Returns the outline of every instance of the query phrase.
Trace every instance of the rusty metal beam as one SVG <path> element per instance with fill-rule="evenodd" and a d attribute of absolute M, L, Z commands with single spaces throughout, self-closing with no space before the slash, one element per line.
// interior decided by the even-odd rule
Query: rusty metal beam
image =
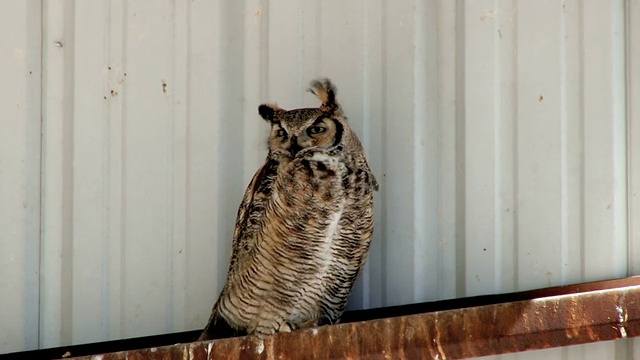
<path fill-rule="evenodd" d="M 537 292 L 547 296 L 517 301 L 342 324 L 275 335 L 263 341 L 248 337 L 199 342 L 100 355 L 101 360 L 142 359 L 311 359 L 349 358 L 440 359 L 458 359 L 580 344 L 640 336 L 640 277 L 554 288 L 511 294 L 517 298 L 527 297 Z M 96 357 L 88 356 L 76 359 L 90 360 Z"/>

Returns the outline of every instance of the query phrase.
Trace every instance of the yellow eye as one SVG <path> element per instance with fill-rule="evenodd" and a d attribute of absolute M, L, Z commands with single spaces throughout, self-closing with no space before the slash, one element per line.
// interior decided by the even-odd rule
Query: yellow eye
<path fill-rule="evenodd" d="M 309 133 L 312 134 L 320 134 L 326 131 L 326 128 L 321 126 L 313 126 L 309 128 Z"/>
<path fill-rule="evenodd" d="M 278 131 L 277 129 L 276 136 L 281 137 L 283 137 L 287 134 L 286 133 L 283 129 L 279 129 Z"/>

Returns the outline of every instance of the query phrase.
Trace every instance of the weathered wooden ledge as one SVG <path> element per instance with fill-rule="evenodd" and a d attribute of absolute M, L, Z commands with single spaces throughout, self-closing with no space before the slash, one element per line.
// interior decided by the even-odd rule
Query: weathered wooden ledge
<path fill-rule="evenodd" d="M 276 335 L 262 341 L 249 337 L 243 337 L 182 344 L 75 358 L 108 360 L 137 359 L 332 359 L 348 358 L 353 359 L 382 358 L 405 359 L 459 359 L 604 341 L 640 336 L 640 276 L 622 279 L 572 285 L 508 294 L 477 297 L 395 307 L 350 313 L 345 320 L 353 322 Z M 426 310 L 409 316 L 406 312 L 417 309 Z M 366 315 L 377 319 L 362 321 L 356 321 Z M 383 318 L 386 313 L 393 317 Z"/>

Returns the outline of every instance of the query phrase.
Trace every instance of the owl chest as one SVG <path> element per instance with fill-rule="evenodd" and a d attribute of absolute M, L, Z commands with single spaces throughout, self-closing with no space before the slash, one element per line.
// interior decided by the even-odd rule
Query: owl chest
<path fill-rule="evenodd" d="M 237 324 L 245 324 L 249 328 L 256 326 L 264 316 L 285 319 L 294 324 L 322 316 L 327 303 L 334 303 L 335 282 L 344 281 L 344 274 L 355 273 L 358 265 L 349 259 L 359 245 L 356 239 L 343 237 L 345 215 L 353 210 L 352 201 L 348 200 L 344 180 L 348 175 L 346 166 L 340 159 L 324 154 L 314 154 L 294 161 L 279 168 L 259 223 L 253 244 L 244 261 L 239 263 L 230 294 L 237 294 L 242 301 L 227 301 L 225 307 L 230 309 L 229 313 Z M 346 299 L 346 295 L 339 295 L 339 301 Z M 239 305 L 249 305 L 246 309 Z"/>
<path fill-rule="evenodd" d="M 331 251 L 336 242 L 340 220 L 343 215 L 345 207 L 345 190 L 342 182 L 343 176 L 346 172 L 346 167 L 340 160 L 322 153 L 317 153 L 305 158 L 296 160 L 286 168 L 279 179 L 274 196 L 274 208 L 272 213 L 273 217 L 281 220 L 282 237 L 275 233 L 271 234 L 285 248 L 298 249 L 309 253 L 301 254 L 303 258 L 311 257 L 316 261 L 324 262 L 327 258 L 330 263 Z M 324 265 L 315 272 L 323 271 Z"/>
<path fill-rule="evenodd" d="M 344 262 L 339 251 L 345 248 L 345 244 L 340 232 L 345 203 L 344 199 L 334 199 L 328 204 L 321 205 L 315 204 L 291 212 L 290 216 L 284 218 L 285 223 L 282 229 L 282 233 L 270 233 L 271 241 L 281 254 L 280 262 L 276 265 L 278 269 L 273 289 L 277 293 L 288 293 L 295 294 L 284 302 L 291 304 L 288 317 L 293 323 L 302 322 L 306 319 L 317 317 L 320 311 L 320 303 L 326 298 L 327 290 L 331 285 Z"/>

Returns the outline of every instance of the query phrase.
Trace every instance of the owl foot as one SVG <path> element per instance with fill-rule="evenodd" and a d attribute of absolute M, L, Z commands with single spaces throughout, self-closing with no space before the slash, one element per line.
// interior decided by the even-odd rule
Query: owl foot
<path fill-rule="evenodd" d="M 332 324 L 331 320 L 328 317 L 324 316 L 323 317 L 311 319 L 305 322 L 300 323 L 295 325 L 294 329 L 303 329 L 315 327 Z"/>
<path fill-rule="evenodd" d="M 277 332 L 291 332 L 294 328 L 290 323 L 285 321 L 285 322 L 282 323 L 278 329 Z"/>

